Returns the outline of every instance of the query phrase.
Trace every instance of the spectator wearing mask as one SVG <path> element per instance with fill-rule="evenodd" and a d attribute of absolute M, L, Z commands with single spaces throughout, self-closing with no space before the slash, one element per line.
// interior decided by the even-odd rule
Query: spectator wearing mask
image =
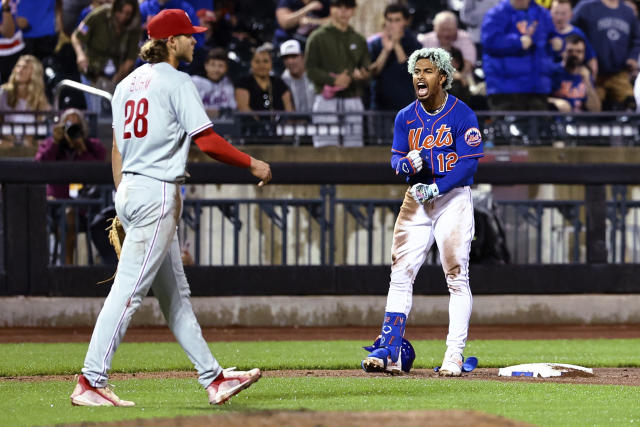
<path fill-rule="evenodd" d="M 575 8 L 571 23 L 582 30 L 593 44 L 598 59 L 598 74 L 596 80 L 596 89 L 603 104 L 603 109 L 626 109 L 635 110 L 636 106 L 631 82 L 638 71 L 638 57 L 640 53 L 640 26 L 632 8 L 620 0 L 583 0 Z"/>
<path fill-rule="evenodd" d="M 191 76 L 194 83 L 203 102 L 207 114 L 211 117 L 216 117 L 225 113 L 236 109 L 236 104 L 233 84 L 227 75 L 228 68 L 227 53 L 223 48 L 214 48 L 209 51 L 204 67 L 206 73 L 206 77 L 196 76 Z"/>
<path fill-rule="evenodd" d="M 531 110 L 548 110 L 547 98 L 551 91 L 551 82 L 550 78 L 553 67 L 553 51 L 559 51 L 562 47 L 562 43 L 555 35 L 555 30 L 549 12 L 531 0 L 502 0 L 495 7 L 489 10 L 482 24 L 483 60 L 489 107 L 493 110 L 506 111 Z"/>
<path fill-rule="evenodd" d="M 589 42 L 582 30 L 570 24 L 573 13 L 571 0 L 554 0 L 551 4 L 550 12 L 553 24 L 559 37 L 565 42 L 568 36 L 572 35 L 576 35 L 584 40 L 586 47 L 585 60 L 593 75 L 597 77 L 597 60 L 595 51 Z M 562 62 L 562 50 L 556 53 L 556 61 Z"/>
<path fill-rule="evenodd" d="M 25 47 L 21 30 L 17 24 L 17 19 L 15 11 L 16 7 L 8 0 L 2 0 L 1 4 L 0 27 L 0 83 L 6 83 L 12 70 L 18 59 L 24 52 Z"/>
<path fill-rule="evenodd" d="M 369 68 L 373 78 L 371 85 L 371 110 L 396 111 L 401 109 L 415 99 L 415 92 L 411 78 L 407 73 L 407 58 L 414 51 L 422 47 L 413 33 L 408 29 L 409 19 L 409 10 L 404 6 L 397 3 L 391 3 L 384 10 L 384 25 L 382 33 L 371 37 L 368 42 L 368 49 L 372 63 Z"/>
<path fill-rule="evenodd" d="M 305 68 L 303 53 L 299 41 L 291 39 L 280 45 L 280 55 L 286 68 L 281 77 L 282 79 L 290 89 L 292 94 L 294 107 L 295 111 L 302 112 L 310 112 L 312 111 L 315 94 L 313 83 L 308 78 Z"/>
<path fill-rule="evenodd" d="M 464 61 L 462 72 L 465 75 L 470 75 L 477 59 L 477 52 L 473 41 L 470 35 L 466 31 L 458 29 L 458 21 L 456 15 L 450 11 L 441 11 L 435 15 L 433 22 L 434 30 L 426 34 L 417 36 L 424 47 L 436 48 L 441 47 L 448 50 L 452 46 L 458 49 L 462 53 Z"/>
<path fill-rule="evenodd" d="M 53 135 L 41 143 L 35 156 L 35 160 L 41 162 L 72 161 L 104 161 L 106 157 L 106 150 L 98 139 L 89 137 L 88 126 L 81 111 L 71 108 L 62 113 L 58 122 L 53 128 Z M 73 264 L 76 242 L 76 217 L 84 218 L 83 224 L 86 223 L 86 211 L 76 213 L 74 207 L 66 207 L 64 214 L 66 219 L 65 250 L 65 264 Z M 47 186 L 47 197 L 51 199 L 70 199 L 69 184 L 56 184 Z M 54 223 L 60 217 L 62 213 L 57 213 Z M 54 231 L 60 234 L 60 229 Z"/>
<path fill-rule="evenodd" d="M 313 120 L 314 124 L 338 124 L 340 119 L 337 115 L 329 113 L 356 113 L 365 110 L 361 98 L 365 89 L 368 89 L 370 59 L 365 38 L 350 26 L 350 21 L 354 14 L 356 7 L 356 0 L 331 0 L 330 15 L 330 22 L 315 30 L 308 39 L 305 52 L 305 66 L 309 77 L 314 84 L 316 94 L 313 109 L 314 113 Z M 362 131 L 362 115 L 346 114 L 341 131 L 343 146 L 363 146 Z M 312 139 L 315 147 L 339 145 L 338 135 L 317 135 Z"/>
<path fill-rule="evenodd" d="M 562 66 L 552 75 L 552 87 L 553 95 L 549 100 L 560 112 L 577 112 L 584 111 L 597 112 L 601 110 L 601 102 L 595 90 L 592 76 L 590 70 L 585 64 L 586 42 L 579 36 L 574 34 L 569 36 L 565 40 L 566 46 L 562 54 Z"/>
<path fill-rule="evenodd" d="M 24 113 L 30 111 L 37 112 L 50 110 L 51 108 L 46 96 L 43 75 L 42 63 L 35 57 L 31 55 L 24 55 L 19 58 L 10 75 L 8 82 L 0 86 L 0 111 L 5 111 L 2 123 L 35 123 L 38 118 L 36 114 Z M 18 141 L 19 137 L 17 132 L 12 131 L 11 135 L 3 135 L 3 145 L 10 145 L 20 142 L 26 146 L 34 146 L 34 136 L 25 135 L 22 141 Z M 12 110 L 17 113 L 6 113 Z"/>

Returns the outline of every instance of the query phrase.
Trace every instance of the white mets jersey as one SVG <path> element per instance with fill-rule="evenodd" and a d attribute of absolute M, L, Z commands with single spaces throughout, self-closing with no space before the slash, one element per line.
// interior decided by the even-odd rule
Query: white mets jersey
<path fill-rule="evenodd" d="M 212 125 L 206 113 L 196 88 L 188 74 L 178 71 L 166 62 L 155 64 L 146 64 L 135 70 L 117 85 L 112 101 L 113 129 L 117 145 L 122 157 L 122 172 L 136 173 L 164 181 L 173 182 L 183 181 L 186 174 L 185 170 L 191 137 Z"/>

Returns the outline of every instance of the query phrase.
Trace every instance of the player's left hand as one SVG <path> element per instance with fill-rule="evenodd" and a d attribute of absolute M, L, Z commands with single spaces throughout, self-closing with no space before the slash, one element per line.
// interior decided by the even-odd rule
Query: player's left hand
<path fill-rule="evenodd" d="M 417 203 L 422 204 L 433 199 L 439 195 L 439 189 L 435 183 L 427 185 L 427 184 L 418 183 L 413 185 L 410 190 L 411 195 Z"/>
<path fill-rule="evenodd" d="M 272 176 L 269 164 L 260 160 L 251 157 L 251 164 L 249 168 L 250 171 L 253 175 L 261 180 L 257 185 L 261 187 L 267 184 L 272 178 Z"/>

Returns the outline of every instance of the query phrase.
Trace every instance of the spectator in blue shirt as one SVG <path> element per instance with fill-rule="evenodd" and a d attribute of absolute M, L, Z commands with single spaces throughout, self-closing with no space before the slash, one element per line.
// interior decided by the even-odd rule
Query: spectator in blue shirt
<path fill-rule="evenodd" d="M 553 51 L 559 51 L 562 47 L 562 43 L 557 37 L 549 12 L 531 0 L 503 0 L 486 14 L 482 26 L 483 64 L 486 80 L 489 107 L 493 110 L 548 110 L 547 98 L 551 91 L 550 77 L 553 65 Z"/>
<path fill-rule="evenodd" d="M 638 57 L 640 53 L 640 27 L 632 9 L 621 0 L 584 0 L 575 7 L 572 24 L 582 29 L 588 38 L 592 42 L 598 58 L 598 75 L 596 81 L 596 89 L 605 109 L 621 109 L 636 110 L 631 81 L 638 71 Z"/>
<path fill-rule="evenodd" d="M 571 35 L 577 35 L 584 41 L 586 49 L 585 54 L 585 62 L 592 72 L 594 77 L 597 76 L 597 59 L 595 51 L 584 32 L 570 23 L 573 13 L 571 0 L 552 0 L 550 11 L 552 20 L 559 37 L 566 43 L 567 37 Z M 556 62 L 562 62 L 562 51 L 556 53 Z"/>
<path fill-rule="evenodd" d="M 20 0 L 18 4 L 18 9 L 17 14 L 27 21 L 17 21 L 22 30 L 25 47 L 24 53 L 33 55 L 42 61 L 45 58 L 53 55 L 54 50 L 57 43 L 57 30 L 62 28 L 62 0 Z"/>
<path fill-rule="evenodd" d="M 415 93 L 411 78 L 407 73 L 407 57 L 416 50 L 422 48 L 421 44 L 413 33 L 408 29 L 409 19 L 409 10 L 404 6 L 393 2 L 384 9 L 384 27 L 382 33 L 371 37 L 368 41 L 368 48 L 372 63 L 369 68 L 374 79 L 371 85 L 371 92 L 370 109 L 377 110 L 398 111 L 415 99 Z"/>
<path fill-rule="evenodd" d="M 601 110 L 601 102 L 595 90 L 591 73 L 589 69 L 585 64 L 586 42 L 579 36 L 574 34 L 567 37 L 565 41 L 565 48 L 562 54 L 562 66 L 555 71 L 552 77 L 552 87 L 553 95 L 549 100 L 559 111 L 566 112 L 575 112 L 586 111 L 597 112 Z"/>

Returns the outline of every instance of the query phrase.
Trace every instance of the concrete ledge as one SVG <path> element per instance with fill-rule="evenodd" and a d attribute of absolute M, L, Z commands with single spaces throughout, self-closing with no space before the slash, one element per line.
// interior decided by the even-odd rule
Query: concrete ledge
<path fill-rule="evenodd" d="M 386 301 L 385 296 L 324 296 L 302 297 L 277 296 L 273 297 L 192 297 L 192 304 L 202 327 L 243 326 L 379 326 Z M 475 297 L 471 324 L 503 325 L 522 324 L 597 324 L 640 323 L 640 313 L 636 310 L 640 305 L 640 294 L 619 295 L 599 294 L 550 296 L 530 295 L 507 295 L 493 296 L 481 295 Z M 0 327 L 92 327 L 103 304 L 103 298 L 87 298 L 27 297 L 0 297 Z M 415 325 L 448 325 L 448 296 L 415 296 L 410 321 Z M 155 298 L 148 297 L 132 319 L 132 326 L 157 326 L 166 324 Z"/>

